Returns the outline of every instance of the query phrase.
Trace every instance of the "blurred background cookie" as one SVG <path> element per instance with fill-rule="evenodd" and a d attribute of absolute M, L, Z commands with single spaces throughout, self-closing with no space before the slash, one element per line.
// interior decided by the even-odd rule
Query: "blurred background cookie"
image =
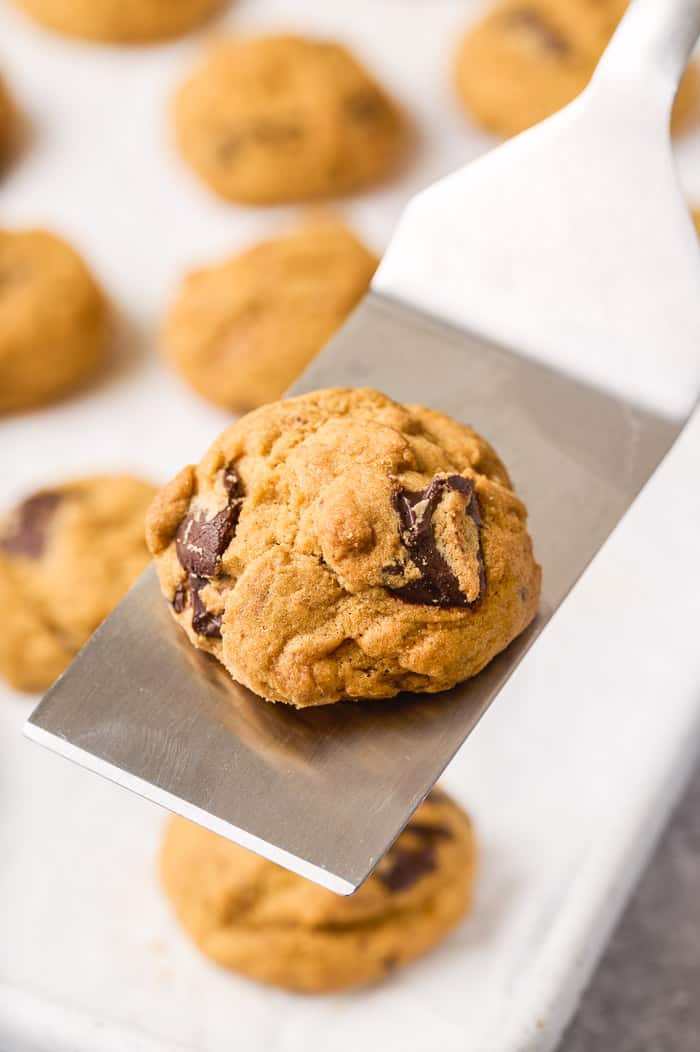
<path fill-rule="evenodd" d="M 125 593 L 149 560 L 144 539 L 144 516 L 156 488 L 136 477 L 107 475 L 81 479 L 38 491 L 13 509 L 0 525 L 0 608 L 4 613 L 0 637 L 0 674 L 13 686 L 26 692 L 47 689 Z"/>
<path fill-rule="evenodd" d="M 68 35 L 106 43 L 144 43 L 172 37 L 186 32 L 204 21 L 225 4 L 226 0 L 14 0 L 15 4 L 47 27 Z"/>
<path fill-rule="evenodd" d="M 368 983 L 382 978 L 435 946 L 460 922 L 471 906 L 476 864 L 476 845 L 471 823 L 464 811 L 441 790 L 433 791 L 370 878 L 352 897 L 340 897 L 181 818 L 172 819 L 167 828 L 161 856 L 162 883 L 180 922 L 201 951 L 222 966 L 263 982 L 302 992 L 327 992 Z"/>
<path fill-rule="evenodd" d="M 4 79 L 0 75 L 0 172 L 11 152 L 15 134 L 16 116 L 14 104 Z"/>
<path fill-rule="evenodd" d="M 693 220 L 700 236 L 700 208 L 692 209 L 692 214 Z"/>
<path fill-rule="evenodd" d="M 457 94 L 466 112 L 486 131 L 506 137 L 519 133 L 567 105 L 586 87 L 603 52 L 628 5 L 628 0 L 508 0 L 500 3 L 467 33 L 459 46 L 454 71 Z M 700 86 L 697 67 L 691 66 L 684 77 L 674 110 L 674 131 L 682 131 L 697 115 Z"/>
<path fill-rule="evenodd" d="M 218 44 L 177 95 L 174 114 L 177 141 L 184 157 L 217 194 L 233 201 L 262 204 L 329 197 L 364 187 L 386 177 L 396 166 L 406 138 L 405 122 L 396 104 L 348 50 L 339 44 L 299 36 L 281 35 L 228 40 Z"/>
<path fill-rule="evenodd" d="M 37 230 L 18 231 L 0 230 L 0 412 L 36 406 L 56 398 L 80 385 L 92 375 L 105 357 L 108 334 L 108 311 L 104 296 L 84 262 L 70 245 L 47 231 Z"/>
<path fill-rule="evenodd" d="M 185 278 L 167 317 L 164 332 L 164 352 L 196 390 L 215 403 L 241 412 L 279 398 L 332 336 L 368 288 L 378 260 L 342 223 L 318 220 L 289 235 L 261 243 L 221 263 L 195 271 Z"/>

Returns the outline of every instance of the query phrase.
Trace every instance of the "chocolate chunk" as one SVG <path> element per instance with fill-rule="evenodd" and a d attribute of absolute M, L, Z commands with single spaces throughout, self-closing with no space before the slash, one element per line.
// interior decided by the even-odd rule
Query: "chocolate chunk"
<path fill-rule="evenodd" d="M 435 842 L 439 840 L 453 839 L 453 834 L 447 826 L 440 824 L 434 824 L 413 820 L 408 824 L 405 834 L 411 833 L 422 841 L 417 847 L 407 847 L 399 842 L 391 848 L 387 856 L 388 867 L 377 869 L 377 876 L 390 891 L 402 891 L 412 886 L 423 876 L 437 869 L 438 859 Z"/>
<path fill-rule="evenodd" d="M 433 843 L 427 843 L 416 849 L 407 849 L 396 847 L 392 849 L 389 856 L 391 864 L 385 871 L 378 871 L 377 876 L 390 891 L 404 891 L 413 885 L 423 876 L 437 868 L 437 855 Z"/>
<path fill-rule="evenodd" d="M 0 540 L 0 547 L 7 552 L 32 558 L 39 558 L 44 551 L 49 524 L 57 507 L 64 499 L 64 493 L 47 490 L 31 496 L 17 507 L 11 519 L 8 530 Z"/>
<path fill-rule="evenodd" d="M 413 493 L 398 485 L 393 495 L 392 501 L 399 518 L 401 539 L 407 550 L 411 560 L 420 572 L 420 577 L 390 591 L 408 603 L 437 606 L 443 608 L 474 608 L 484 595 L 486 580 L 480 536 L 481 519 L 478 501 L 472 481 L 459 475 L 435 477 L 425 490 Z M 471 602 L 460 588 L 458 579 L 437 547 L 433 517 L 445 493 L 450 491 L 460 492 L 465 498 L 465 514 L 473 520 L 479 534 L 478 556 L 479 570 L 479 595 Z"/>
<path fill-rule="evenodd" d="M 192 628 L 197 634 L 211 638 L 221 638 L 222 615 L 209 612 L 202 599 L 200 592 L 209 582 L 204 578 L 191 575 L 189 579 L 193 605 Z"/>
<path fill-rule="evenodd" d="M 176 588 L 172 603 L 175 612 L 179 614 L 188 606 L 191 597 L 193 611 L 192 616 L 192 628 L 197 634 L 211 638 L 221 638 L 221 631 L 222 615 L 213 613 L 207 609 L 201 596 L 201 591 L 209 582 L 207 578 L 189 574 L 186 582 L 179 584 Z"/>
<path fill-rule="evenodd" d="M 198 576 L 212 576 L 217 572 L 219 560 L 232 540 L 241 514 L 243 498 L 243 489 L 239 477 L 231 464 L 223 472 L 223 483 L 228 499 L 227 505 L 211 519 L 207 519 L 204 509 L 191 508 L 182 520 L 175 535 L 176 550 L 179 562 L 188 573 Z"/>
<path fill-rule="evenodd" d="M 571 50 L 570 42 L 550 24 L 543 17 L 535 8 L 524 7 L 509 14 L 507 18 L 509 27 L 525 32 L 537 45 L 543 52 L 555 56 L 562 57 L 568 54 Z"/>
<path fill-rule="evenodd" d="M 187 586 L 183 583 L 181 583 L 176 588 L 172 602 L 172 605 L 176 613 L 182 613 L 185 608 L 186 608 L 188 600 Z"/>
<path fill-rule="evenodd" d="M 343 104 L 348 115 L 353 119 L 361 122 L 372 121 L 382 118 L 386 113 L 386 105 L 383 98 L 378 93 L 358 92 L 345 98 Z"/>

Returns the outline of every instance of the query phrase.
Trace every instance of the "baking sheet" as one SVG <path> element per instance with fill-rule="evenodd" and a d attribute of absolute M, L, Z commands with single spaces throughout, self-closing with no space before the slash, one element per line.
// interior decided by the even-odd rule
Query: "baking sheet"
<path fill-rule="evenodd" d="M 700 720 L 700 594 L 696 554 L 700 493 L 687 480 L 699 477 L 699 417 L 447 773 L 446 784 L 475 815 L 484 855 L 474 916 L 434 954 L 379 987 L 349 995 L 309 999 L 268 990 L 219 971 L 200 957 L 174 923 L 156 885 L 155 858 L 164 815 L 155 808 L 21 740 L 21 727 L 33 702 L 0 688 L 0 1047 L 13 1050 L 254 1050 L 293 1052 L 314 1044 L 341 1052 L 368 1047 L 511 1052 L 552 1047 L 620 904 L 680 787 L 695 752 Z M 199 454 L 228 418 L 197 398 L 161 364 L 154 350 L 156 325 L 179 274 L 294 221 L 295 209 L 242 209 L 217 202 L 178 161 L 168 137 L 167 100 L 198 54 L 209 31 L 165 47 L 126 52 L 72 44 L 43 34 L 6 6 L 0 8 L 0 62 L 32 122 L 32 147 L 0 189 L 0 223 L 48 225 L 72 239 L 93 263 L 123 317 L 118 352 L 112 372 L 96 388 L 50 409 L 0 423 L 0 466 L 4 501 L 69 474 L 115 469 L 135 470 L 160 482 Z M 224 20 L 233 27 L 299 28 L 336 36 L 352 44 L 414 114 L 422 142 L 413 164 L 401 181 L 341 204 L 339 209 L 378 250 L 386 243 L 402 207 L 414 191 L 486 149 L 490 142 L 463 119 L 451 97 L 446 67 L 458 33 L 481 5 L 448 0 L 240 0 Z M 700 134 L 679 146 L 679 163 L 689 194 L 700 201 Z"/>

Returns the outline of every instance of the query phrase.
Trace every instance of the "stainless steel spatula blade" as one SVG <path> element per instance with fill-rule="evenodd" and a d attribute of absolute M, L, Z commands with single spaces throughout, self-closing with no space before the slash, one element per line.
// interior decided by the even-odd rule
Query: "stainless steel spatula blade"
<path fill-rule="evenodd" d="M 544 570 L 543 602 L 537 622 L 477 678 L 442 696 L 409 696 L 299 711 L 266 703 L 232 682 L 218 663 L 193 649 L 173 621 L 149 569 L 46 696 L 27 723 L 27 735 L 67 757 L 340 893 L 352 892 L 367 877 L 677 437 L 700 389 L 700 251 L 676 181 L 667 129 L 671 100 L 691 48 L 700 31 L 700 0 L 635 0 L 588 91 L 564 112 L 420 195 L 409 207 L 366 301 L 303 377 L 296 392 L 331 385 L 372 385 L 403 401 L 424 402 L 471 424 L 497 446 L 529 508 L 534 544 Z"/>

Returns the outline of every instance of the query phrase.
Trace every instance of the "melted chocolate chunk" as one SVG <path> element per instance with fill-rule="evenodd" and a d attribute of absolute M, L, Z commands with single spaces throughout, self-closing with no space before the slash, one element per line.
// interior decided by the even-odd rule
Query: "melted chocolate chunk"
<path fill-rule="evenodd" d="M 407 827 L 406 832 L 411 833 L 422 841 L 417 847 L 407 847 L 399 843 L 390 849 L 387 857 L 389 865 L 386 869 L 377 871 L 377 876 L 390 891 L 402 891 L 412 886 L 423 876 L 437 869 L 438 858 L 435 842 L 439 840 L 453 839 L 453 835 L 450 829 L 443 825 L 433 825 L 418 821 L 411 821 Z"/>
<path fill-rule="evenodd" d="M 47 490 L 30 497 L 18 506 L 13 516 L 8 531 L 0 540 L 0 547 L 7 552 L 32 558 L 39 558 L 44 551 L 49 524 L 57 507 L 64 499 L 64 494 L 54 491 Z"/>
<path fill-rule="evenodd" d="M 192 628 L 197 634 L 211 638 L 221 638 L 221 631 L 222 615 L 210 612 L 206 607 L 200 593 L 203 588 L 209 583 L 208 579 L 190 573 L 186 581 L 177 586 L 172 602 L 173 609 L 179 614 L 187 607 L 191 598 L 193 611 L 192 616 Z"/>
<path fill-rule="evenodd" d="M 437 868 L 437 855 L 433 843 L 428 843 L 415 850 L 395 848 L 391 850 L 391 866 L 385 871 L 377 874 L 379 878 L 389 890 L 394 892 L 405 890 L 413 885 L 423 876 Z"/>
<path fill-rule="evenodd" d="M 224 470 L 223 483 L 228 499 L 227 506 L 208 520 L 203 509 L 191 508 L 180 523 L 175 536 L 176 550 L 179 562 L 188 573 L 198 576 L 211 577 L 217 572 L 219 560 L 232 540 L 241 514 L 243 498 L 243 488 L 235 469 L 231 465 Z"/>
<path fill-rule="evenodd" d="M 480 509 L 472 481 L 459 475 L 436 477 L 424 491 L 412 492 L 400 486 L 394 492 L 392 501 L 399 518 L 401 539 L 407 550 L 411 560 L 421 573 L 420 578 L 390 590 L 404 601 L 414 604 L 438 606 L 442 608 L 473 608 L 480 602 L 485 590 L 485 572 L 480 538 L 478 550 L 479 572 L 479 594 L 475 600 L 469 601 L 460 588 L 458 579 L 437 546 L 433 522 L 434 515 L 445 493 L 451 491 L 460 492 L 465 498 L 465 514 L 471 518 L 479 532 L 481 525 Z"/>
<path fill-rule="evenodd" d="M 569 41 L 547 22 L 539 12 L 533 8 L 524 7 L 508 15 L 508 23 L 509 27 L 524 31 L 537 41 L 543 52 L 560 57 L 567 55 L 571 50 Z"/>
<path fill-rule="evenodd" d="M 209 583 L 206 578 L 190 575 L 189 579 L 193 605 L 192 628 L 197 634 L 211 638 L 221 638 L 222 615 L 212 613 L 208 611 L 201 597 L 200 591 Z"/>

